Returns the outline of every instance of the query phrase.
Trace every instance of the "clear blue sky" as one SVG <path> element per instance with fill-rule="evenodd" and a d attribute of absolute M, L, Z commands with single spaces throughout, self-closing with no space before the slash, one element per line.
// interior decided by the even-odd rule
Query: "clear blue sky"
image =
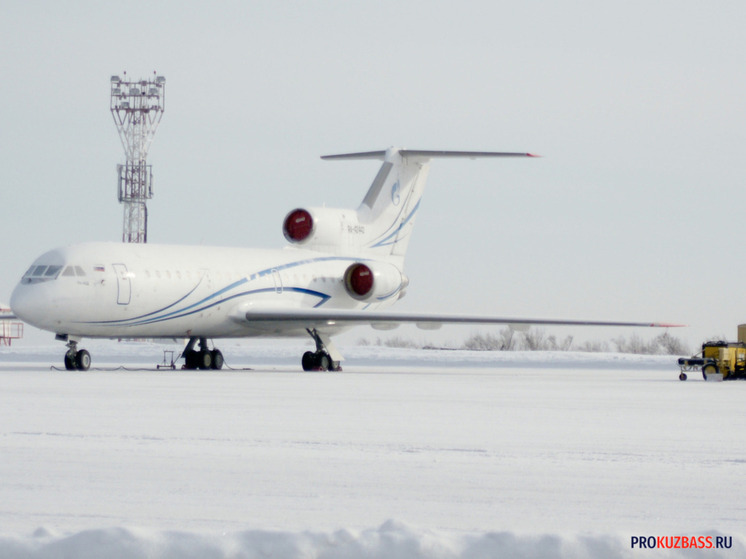
<path fill-rule="evenodd" d="M 399 309 L 546 317 L 675 321 L 692 325 L 680 334 L 693 345 L 712 335 L 734 337 L 737 323 L 746 321 L 743 287 L 746 272 L 743 172 L 746 141 L 746 5 L 742 2 L 450 2 L 372 2 L 4 2 L 0 24 L 0 182 L 2 190 L 0 301 L 8 301 L 13 287 L 32 260 L 53 246 L 88 240 L 119 240 L 123 210 L 116 200 L 116 165 L 125 159 L 109 110 L 109 76 L 127 71 L 132 78 L 158 73 L 167 77 L 166 113 L 149 154 L 155 175 L 149 236 L 151 242 L 281 247 L 281 221 L 287 211 L 301 205 L 357 206 L 376 171 L 375 162 L 321 162 L 320 154 L 405 146 L 409 148 L 532 151 L 544 158 L 512 161 L 435 161 L 406 264 L 411 286 Z"/>

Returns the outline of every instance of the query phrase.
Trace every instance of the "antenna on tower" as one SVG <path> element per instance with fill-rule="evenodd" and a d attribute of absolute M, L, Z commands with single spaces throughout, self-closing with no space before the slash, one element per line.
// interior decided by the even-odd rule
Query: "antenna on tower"
<path fill-rule="evenodd" d="M 123 229 L 122 241 L 130 243 L 147 243 L 147 212 L 146 201 L 152 198 L 152 166 L 146 163 L 147 153 L 165 109 L 165 77 L 155 75 L 149 80 L 129 81 L 125 71 L 123 79 L 118 76 L 111 76 L 111 87 L 110 108 L 126 155 L 126 163 L 118 166 L 118 199 L 124 206 Z"/>

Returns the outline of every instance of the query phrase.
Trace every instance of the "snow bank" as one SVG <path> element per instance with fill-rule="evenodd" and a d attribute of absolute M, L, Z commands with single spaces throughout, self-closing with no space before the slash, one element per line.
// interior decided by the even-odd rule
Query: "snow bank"
<path fill-rule="evenodd" d="M 455 558 L 482 559 L 503 557 L 516 558 L 590 558 L 621 559 L 631 557 L 674 558 L 678 557 L 697 558 L 743 557 L 746 549 L 743 541 L 733 538 L 731 549 L 709 549 L 649 550 L 631 549 L 630 537 L 585 535 L 570 537 L 556 534 L 534 535 L 520 535 L 509 532 L 494 532 L 478 534 L 449 533 L 419 530 L 391 520 L 378 528 L 360 531 L 342 530 L 328 533 L 312 532 L 247 531 L 218 535 L 178 532 L 155 532 L 136 529 L 118 528 L 85 531 L 65 536 L 57 536 L 39 528 L 31 537 L 23 539 L 0 537 L 0 556 L 9 559 L 55 559 L 63 557 L 82 559 L 105 557 L 109 559 L 154 559 L 158 558 L 201 559 L 243 558 L 326 559 L 364 558 L 407 559 L 419 558 L 446 559 Z"/>

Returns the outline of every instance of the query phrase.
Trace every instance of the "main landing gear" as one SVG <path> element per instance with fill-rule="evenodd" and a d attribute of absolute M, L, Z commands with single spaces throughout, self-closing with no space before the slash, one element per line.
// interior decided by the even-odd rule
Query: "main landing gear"
<path fill-rule="evenodd" d="M 217 370 L 223 368 L 224 360 L 222 353 L 217 349 L 209 350 L 206 338 L 191 337 L 182 354 L 185 360 L 184 369 L 213 369 Z M 194 348 L 199 340 L 199 349 Z"/>
<path fill-rule="evenodd" d="M 343 358 L 333 345 L 329 336 L 324 334 L 319 333 L 316 329 L 307 329 L 307 331 L 314 340 L 316 344 L 316 352 L 306 351 L 302 358 L 302 366 L 304 371 L 342 371 L 340 364 Z"/>
<path fill-rule="evenodd" d="M 91 358 L 90 353 L 84 349 L 77 350 L 77 340 L 69 339 L 67 344 L 68 350 L 65 354 L 64 359 L 64 363 L 66 370 L 77 370 L 86 371 L 90 368 L 91 362 Z"/>
<path fill-rule="evenodd" d="M 335 347 L 328 335 L 320 333 L 315 329 L 307 329 L 308 334 L 313 338 L 316 345 L 316 352 L 309 351 L 305 352 L 302 358 L 302 367 L 304 371 L 342 371 L 341 362 L 344 358 Z M 222 352 L 216 348 L 209 350 L 206 338 L 191 337 L 181 355 L 185 360 L 184 369 L 220 370 L 224 364 L 224 358 Z M 77 347 L 79 339 L 74 339 L 64 335 L 58 335 L 57 339 L 67 342 L 67 351 L 64 357 L 64 363 L 66 370 L 73 370 L 88 371 L 91 365 L 91 356 L 88 351 Z M 194 348 L 199 343 L 198 349 Z"/>

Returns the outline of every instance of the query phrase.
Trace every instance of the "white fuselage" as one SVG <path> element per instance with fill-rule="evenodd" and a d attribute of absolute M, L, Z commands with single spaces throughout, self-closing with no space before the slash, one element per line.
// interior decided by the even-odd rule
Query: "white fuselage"
<path fill-rule="evenodd" d="M 349 295 L 343 280 L 345 270 L 354 263 L 368 260 L 359 256 L 345 256 L 293 248 L 270 250 L 217 247 L 108 243 L 88 243 L 51 250 L 37 259 L 13 292 L 11 306 L 19 317 L 34 326 L 60 334 L 79 337 L 223 337 L 308 335 L 303 328 L 290 329 L 252 324 L 245 317 L 253 309 L 269 310 L 313 308 L 336 309 L 373 309 L 387 307 L 401 296 L 407 280 L 402 276 L 390 291 L 362 301 Z M 329 327 L 330 334 L 341 329 Z"/>

